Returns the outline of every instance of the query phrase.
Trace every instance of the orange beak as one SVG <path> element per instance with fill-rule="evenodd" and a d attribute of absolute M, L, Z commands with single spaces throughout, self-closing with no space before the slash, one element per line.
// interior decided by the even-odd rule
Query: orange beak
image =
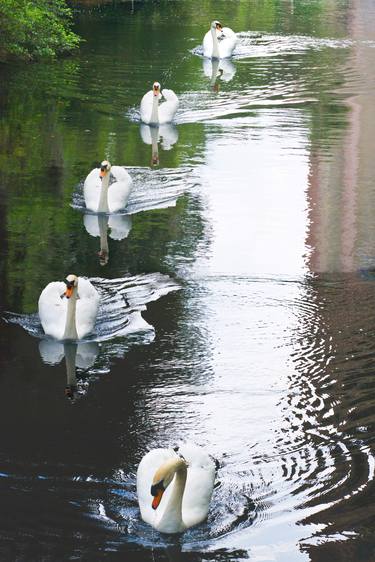
<path fill-rule="evenodd" d="M 106 170 L 102 170 L 102 168 L 99 173 L 99 175 L 102 179 L 106 174 Z"/>
<path fill-rule="evenodd" d="M 67 287 L 66 292 L 65 290 L 64 295 L 68 298 L 70 298 L 72 296 L 73 290 L 73 286 L 69 287 Z"/>
<path fill-rule="evenodd" d="M 163 495 L 164 491 L 163 489 L 159 489 L 157 492 L 157 494 L 154 498 L 152 502 L 152 507 L 155 511 L 159 505 Z"/>

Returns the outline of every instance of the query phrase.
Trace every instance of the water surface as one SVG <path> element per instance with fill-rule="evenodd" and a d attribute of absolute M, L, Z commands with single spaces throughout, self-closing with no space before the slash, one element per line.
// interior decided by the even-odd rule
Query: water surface
<path fill-rule="evenodd" d="M 371 305 L 375 296 L 374 155 L 375 10 L 372 1 L 206 1 L 199 4 L 185 0 L 177 2 L 95 2 L 76 11 L 76 29 L 86 39 L 78 55 L 56 62 L 1 67 L 1 249 L 1 320 L 0 327 L 2 400 L 0 452 L 1 522 L 0 554 L 4 560 L 189 560 L 320 561 L 330 560 L 371 561 L 375 558 L 373 524 L 374 436 L 373 381 L 375 314 Z M 178 537 L 163 537 L 140 520 L 135 491 L 135 474 L 138 463 L 148 449 L 190 440 L 206 448 L 219 462 L 218 478 L 207 522 Z M 90 277 L 106 297 L 107 312 L 96 336 L 72 349 L 43 338 L 36 314 L 39 293 L 49 281 L 63 279 L 69 272 Z M 104 158 L 128 168 L 136 184 L 125 212 L 107 220 L 83 212 L 82 183 L 88 172 Z M 181 102 L 173 127 L 156 132 L 139 127 L 139 101 L 155 80 L 176 92 Z M 214 17 L 240 33 L 234 59 L 216 66 L 199 54 L 203 36 Z M 136 296 L 136 330 L 126 330 L 130 287 Z"/>

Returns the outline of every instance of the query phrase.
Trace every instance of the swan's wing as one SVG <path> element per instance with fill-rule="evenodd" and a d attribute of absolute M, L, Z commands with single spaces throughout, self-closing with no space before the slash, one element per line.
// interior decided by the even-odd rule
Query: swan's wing
<path fill-rule="evenodd" d="M 83 338 L 93 330 L 95 323 L 100 299 L 98 291 L 93 286 L 90 281 L 82 277 L 78 277 L 78 297 L 76 305 L 76 320 L 77 334 L 79 339 Z"/>
<path fill-rule="evenodd" d="M 120 182 L 124 182 L 128 183 L 132 181 L 132 180 L 127 170 L 124 167 L 115 165 L 111 167 L 111 173 L 114 177 L 116 181 Z"/>
<path fill-rule="evenodd" d="M 111 166 L 111 173 L 116 181 L 112 183 L 109 187 L 108 194 L 108 204 L 110 213 L 115 212 L 125 209 L 127 203 L 129 198 L 133 182 L 129 174 L 123 167 L 119 166 Z"/>
<path fill-rule="evenodd" d="M 97 211 L 98 207 L 101 189 L 101 179 L 99 175 L 100 168 L 92 170 L 88 175 L 84 183 L 84 196 L 86 207 L 91 210 L 95 212 Z"/>
<path fill-rule="evenodd" d="M 147 453 L 142 459 L 137 470 L 137 495 L 142 518 L 144 521 L 152 525 L 160 518 L 160 511 L 164 503 L 165 506 L 168 501 L 168 498 L 172 488 L 172 484 L 168 487 L 163 496 L 162 501 L 156 513 L 152 508 L 152 503 L 151 486 L 156 470 L 165 462 L 169 459 L 176 456 L 175 452 L 171 449 L 157 448 Z"/>
<path fill-rule="evenodd" d="M 233 40 L 237 41 L 237 35 L 231 28 L 227 27 L 223 27 L 222 29 L 222 33 L 227 39 L 230 38 Z"/>
<path fill-rule="evenodd" d="M 141 121 L 146 122 L 144 123 L 149 123 L 151 117 L 153 98 L 153 93 L 151 89 L 150 91 L 146 93 L 143 97 L 141 101 L 140 108 L 140 113 Z"/>
<path fill-rule="evenodd" d="M 50 282 L 43 290 L 39 298 L 38 305 L 38 310 L 41 323 L 45 333 L 55 338 L 60 339 L 62 338 L 64 333 L 67 310 L 67 299 L 60 297 L 66 291 L 66 285 L 62 282 Z"/>
<path fill-rule="evenodd" d="M 187 479 L 185 491 L 183 496 L 182 513 L 184 523 L 189 527 L 197 524 L 206 519 L 208 512 L 214 485 L 215 475 L 215 464 L 211 457 L 206 453 L 204 449 L 192 444 L 184 444 L 179 449 L 179 451 L 188 463 Z"/>
<path fill-rule="evenodd" d="M 172 90 L 168 89 L 163 89 L 162 94 L 166 101 L 159 106 L 159 123 L 166 123 L 172 121 L 175 114 L 179 105 L 179 101 L 177 96 Z"/>
<path fill-rule="evenodd" d="M 237 36 L 235 32 L 231 29 L 227 27 L 222 28 L 221 40 L 219 37 L 219 43 L 220 57 L 223 58 L 231 56 L 235 47 L 237 43 Z"/>
<path fill-rule="evenodd" d="M 121 240 L 127 237 L 132 227 L 132 218 L 128 215 L 111 215 L 109 218 L 108 225 L 110 229 L 110 237 L 115 240 Z"/>

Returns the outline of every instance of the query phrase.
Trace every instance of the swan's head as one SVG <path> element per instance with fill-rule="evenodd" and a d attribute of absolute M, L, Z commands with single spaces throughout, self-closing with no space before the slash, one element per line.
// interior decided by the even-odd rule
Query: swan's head
<path fill-rule="evenodd" d="M 75 287 L 76 289 L 78 285 L 78 278 L 75 274 L 71 274 L 69 275 L 68 275 L 65 281 L 66 287 L 67 287 L 64 293 L 64 296 L 68 297 L 69 299 L 72 295 Z"/>
<path fill-rule="evenodd" d="M 105 160 L 101 162 L 99 176 L 102 178 L 108 173 L 110 172 L 111 166 L 110 162 L 106 160 Z"/>
<path fill-rule="evenodd" d="M 152 502 L 152 508 L 157 509 L 164 493 L 167 488 L 172 481 L 176 472 L 183 469 L 187 469 L 187 463 L 183 458 L 179 457 L 169 459 L 159 467 L 154 476 L 151 488 L 151 495 L 155 497 Z"/>
<path fill-rule="evenodd" d="M 154 96 L 158 96 L 160 93 L 160 87 L 161 87 L 159 82 L 154 82 L 153 87 L 153 92 Z"/>
<path fill-rule="evenodd" d="M 222 31 L 222 24 L 217 20 L 213 20 L 215 21 L 212 21 L 211 25 L 211 29 L 215 29 L 221 31 Z"/>

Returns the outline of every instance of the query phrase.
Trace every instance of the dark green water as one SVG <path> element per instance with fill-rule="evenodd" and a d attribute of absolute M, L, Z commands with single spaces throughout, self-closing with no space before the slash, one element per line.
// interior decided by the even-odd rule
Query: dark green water
<path fill-rule="evenodd" d="M 0 121 L 1 311 L 0 329 L 2 406 L 0 410 L 0 559 L 5 560 L 143 560 L 367 561 L 375 560 L 373 501 L 375 420 L 373 367 L 374 363 L 375 169 L 374 154 L 375 9 L 372 1 L 310 1 L 179 1 L 119 3 L 77 8 L 75 29 L 86 40 L 73 58 L 35 64 L 14 64 L 1 67 Z M 196 442 L 218 459 L 220 468 L 207 522 L 176 538 L 162 536 L 140 520 L 135 490 L 135 473 L 140 459 L 149 449 L 186 440 Z M 105 300 L 95 339 L 77 350 L 76 380 L 67 379 L 69 350 L 44 339 L 36 313 L 40 291 L 51 281 L 64 279 L 69 272 L 92 278 Z M 127 167 L 135 182 L 127 213 L 105 227 L 83 213 L 82 184 L 88 172 L 104 158 Z M 155 80 L 175 91 L 181 102 L 173 125 L 159 131 L 158 164 L 154 166 L 150 132 L 139 127 L 139 102 Z M 215 17 L 240 34 L 234 58 L 215 69 L 198 55 L 203 36 Z M 129 294 L 145 321 L 142 331 L 126 331 Z M 108 245 L 108 263 L 101 265 L 98 254 L 104 240 Z"/>

